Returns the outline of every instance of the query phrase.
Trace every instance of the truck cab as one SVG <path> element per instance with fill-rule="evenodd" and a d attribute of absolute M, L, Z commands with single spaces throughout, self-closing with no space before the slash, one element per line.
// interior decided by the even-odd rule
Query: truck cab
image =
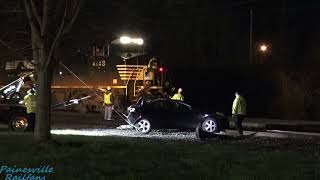
<path fill-rule="evenodd" d="M 26 108 L 23 102 L 23 98 L 20 92 L 20 88 L 25 84 L 25 80 L 32 74 L 30 73 L 26 75 L 25 75 L 10 83 L 0 88 L 0 123 L 4 123 L 8 125 L 9 129 L 13 131 L 24 131 L 33 130 L 34 124 L 36 122 L 31 122 L 28 118 L 26 111 Z"/>

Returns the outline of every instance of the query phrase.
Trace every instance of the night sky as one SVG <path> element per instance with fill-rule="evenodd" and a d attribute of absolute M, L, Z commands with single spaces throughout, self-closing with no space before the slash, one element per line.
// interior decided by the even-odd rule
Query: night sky
<path fill-rule="evenodd" d="M 302 111 L 318 111 L 319 103 L 315 105 L 317 101 L 315 96 L 320 88 L 318 81 L 319 75 L 318 70 L 320 55 L 320 1 L 312 0 L 307 1 L 289 0 L 194 0 L 119 0 L 115 1 L 87 0 L 84 5 L 71 32 L 62 44 L 62 52 L 59 58 L 74 69 L 85 67 L 90 53 L 89 48 L 94 44 L 105 45 L 125 34 L 144 38 L 145 43 L 144 50 L 146 56 L 140 57 L 140 62 L 147 62 L 151 57 L 155 57 L 167 68 L 168 80 L 175 86 L 183 88 L 187 102 L 208 108 L 229 113 L 235 90 L 243 91 L 248 100 L 249 112 L 253 115 L 263 115 L 277 117 L 287 113 Z M 28 34 L 29 28 L 23 13 L 9 14 L 1 14 L 1 20 L 8 25 L 1 28 L 2 35 L 9 44 L 17 48 L 24 47 L 30 38 Z M 252 11 L 252 28 L 253 63 L 249 60 L 250 11 Z M 8 53 L 8 48 L 0 45 L 1 59 L 12 59 L 14 53 Z M 301 107 L 286 107 L 294 98 L 299 100 Z M 257 49 L 263 43 L 269 46 L 267 53 L 262 53 Z M 111 52 L 114 63 L 122 60 Z M 316 118 L 302 113 L 301 118 Z M 24 56 L 32 55 L 25 49 Z M 309 94 L 305 93 L 304 87 L 308 87 Z M 2 6 L 8 5 L 4 1 L 0 1 Z M 287 82 L 288 86 L 284 87 L 282 82 Z M 304 101 L 308 98 L 315 101 Z"/>
<path fill-rule="evenodd" d="M 253 33 L 254 59 L 260 59 L 257 48 L 260 43 L 268 43 L 272 49 L 268 57 L 268 62 L 277 63 L 308 63 L 317 61 L 319 56 L 318 49 L 320 48 L 318 44 L 320 36 L 320 25 L 316 22 L 320 15 L 319 11 L 320 3 L 313 1 L 304 2 L 294 1 L 259 0 L 255 1 L 211 1 L 207 0 L 199 1 L 154 1 L 139 0 L 134 1 L 122 0 L 116 2 L 95 0 L 86 2 L 80 14 L 78 22 L 73 31 L 75 37 L 80 35 L 81 39 L 75 38 L 78 42 L 72 42 L 79 46 L 79 41 L 83 44 L 82 48 L 95 41 L 100 43 L 113 40 L 124 34 L 131 34 L 143 37 L 146 45 L 146 51 L 149 55 L 158 57 L 163 63 L 173 67 L 179 66 L 190 67 L 195 66 L 202 67 L 213 66 L 217 64 L 244 64 L 248 63 L 249 54 L 250 10 L 253 10 Z"/>
<path fill-rule="evenodd" d="M 288 0 L 204 0 L 200 1 L 194 0 L 178 0 L 174 1 L 166 0 L 125 0 L 109 1 L 91 0 L 85 2 L 73 30 L 66 39 L 64 48 L 69 60 L 79 49 L 88 49 L 93 43 L 105 44 L 119 37 L 124 34 L 135 35 L 143 38 L 145 42 L 145 51 L 148 58 L 155 56 L 164 64 L 171 67 L 212 67 L 217 65 L 244 64 L 249 63 L 250 9 L 253 13 L 252 22 L 253 27 L 252 38 L 254 59 L 258 62 L 261 58 L 257 47 L 262 43 L 270 45 L 270 50 L 266 56 L 262 58 L 269 63 L 286 63 L 301 64 L 318 62 L 319 54 L 320 26 L 318 22 L 320 15 L 320 2 L 315 0 L 306 1 Z M 28 34 L 29 28 L 24 13 L 1 13 L 0 19 L 7 24 L 1 28 L 2 39 L 6 40 L 11 46 L 19 48 L 24 47 L 30 38 Z M 20 8 L 13 2 L 0 1 L 1 10 L 9 7 Z M 7 47 L 1 46 L 0 50 L 5 58 L 12 56 L 7 54 Z"/>

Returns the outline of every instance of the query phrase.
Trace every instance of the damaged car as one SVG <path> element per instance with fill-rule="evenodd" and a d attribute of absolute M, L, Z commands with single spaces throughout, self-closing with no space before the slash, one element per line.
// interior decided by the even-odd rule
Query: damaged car
<path fill-rule="evenodd" d="M 197 131 L 197 133 L 202 134 L 206 133 L 213 134 L 217 133 L 224 130 L 229 127 L 229 123 L 223 114 L 215 113 L 212 114 L 199 112 L 195 110 L 188 104 L 184 102 L 175 100 L 167 99 L 146 100 L 142 98 L 140 98 L 137 103 L 128 107 L 128 123 L 136 128 L 136 130 L 140 132 L 145 134 L 149 132 L 154 129 L 169 129 L 188 130 Z"/>

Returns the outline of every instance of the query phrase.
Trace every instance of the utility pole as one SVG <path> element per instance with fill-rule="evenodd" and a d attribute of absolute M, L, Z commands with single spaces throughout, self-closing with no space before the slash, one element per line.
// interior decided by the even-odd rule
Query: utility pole
<path fill-rule="evenodd" d="M 254 10 L 250 9 L 250 25 L 249 29 L 250 27 L 249 42 L 249 63 L 251 64 L 255 63 L 253 61 L 253 11 Z"/>

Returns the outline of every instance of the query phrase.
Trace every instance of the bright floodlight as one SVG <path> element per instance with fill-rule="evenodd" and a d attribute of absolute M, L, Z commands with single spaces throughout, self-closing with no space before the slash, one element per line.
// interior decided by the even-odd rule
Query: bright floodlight
<path fill-rule="evenodd" d="M 130 44 L 143 45 L 144 42 L 143 39 L 139 38 L 132 38 L 127 36 L 123 36 L 121 37 L 120 38 L 120 43 L 123 44 Z"/>
<path fill-rule="evenodd" d="M 143 45 L 144 42 L 143 39 L 139 38 L 136 38 L 138 39 L 134 39 L 136 40 L 136 44 L 141 45 Z"/>
<path fill-rule="evenodd" d="M 131 38 L 127 36 L 124 36 L 120 37 L 120 43 L 123 44 L 127 44 L 131 43 Z"/>
<path fill-rule="evenodd" d="M 267 46 L 265 45 L 261 45 L 260 48 L 261 51 L 263 52 L 267 51 Z"/>

